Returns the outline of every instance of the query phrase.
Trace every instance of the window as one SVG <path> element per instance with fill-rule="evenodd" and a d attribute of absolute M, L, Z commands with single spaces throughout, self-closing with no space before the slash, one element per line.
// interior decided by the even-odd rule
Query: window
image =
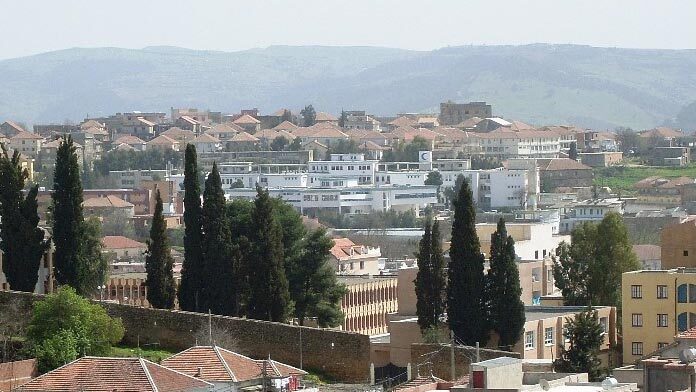
<path fill-rule="evenodd" d="M 680 313 L 677 318 L 678 330 L 680 332 L 686 331 L 688 328 L 688 317 L 687 313 L 683 312 L 685 313 Z"/>
<path fill-rule="evenodd" d="M 677 295 L 678 303 L 685 303 L 687 302 L 688 292 L 688 288 L 686 284 L 681 284 L 680 286 L 679 284 L 677 291 Z"/>
<path fill-rule="evenodd" d="M 632 315 L 632 327 L 642 327 L 643 325 L 643 316 L 644 315 L 635 313 L 633 314 Z"/>
<path fill-rule="evenodd" d="M 631 345 L 632 351 L 632 355 L 642 356 L 643 354 L 643 343 L 641 342 L 632 342 L 632 347 Z"/>
<path fill-rule="evenodd" d="M 666 314 L 657 314 L 657 327 L 668 327 L 668 315 Z"/>
<path fill-rule="evenodd" d="M 689 284 L 689 303 L 696 303 L 696 285 L 692 284 Z"/>
<path fill-rule="evenodd" d="M 688 250 L 683 250 L 683 256 L 686 257 L 690 254 L 689 253 Z"/>
<path fill-rule="evenodd" d="M 600 317 L 599 322 L 603 329 L 603 333 L 605 333 L 605 335 L 608 331 L 608 318 L 606 317 Z M 640 317 L 641 324 L 642 326 L 642 313 Z"/>
<path fill-rule="evenodd" d="M 553 280 L 553 271 L 554 270 L 550 269 L 548 270 L 547 271 L 547 281 L 550 282 Z"/>
<path fill-rule="evenodd" d="M 660 349 L 661 349 L 669 345 L 669 343 L 663 342 L 658 342 L 657 346 L 659 350 Z"/>
<path fill-rule="evenodd" d="M 667 293 L 668 293 L 666 285 L 658 285 L 657 288 L 657 299 L 667 299 Z"/>
<path fill-rule="evenodd" d="M 547 346 L 553 345 L 554 339 L 554 328 L 552 327 L 548 327 L 550 328 L 545 328 L 544 333 L 544 344 Z"/>
<path fill-rule="evenodd" d="M 535 347 L 535 332 L 533 331 L 528 331 L 526 332 L 525 333 L 525 342 L 524 346 L 525 350 L 532 349 Z"/>
<path fill-rule="evenodd" d="M 631 298 L 636 299 L 641 299 L 642 297 L 642 285 L 631 285 Z"/>

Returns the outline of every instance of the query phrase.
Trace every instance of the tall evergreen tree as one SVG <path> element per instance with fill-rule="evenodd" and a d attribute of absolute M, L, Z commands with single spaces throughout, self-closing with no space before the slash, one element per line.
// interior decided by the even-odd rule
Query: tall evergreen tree
<path fill-rule="evenodd" d="M 432 226 L 429 218 L 425 226 L 425 232 L 420 242 L 418 257 L 418 271 L 415 282 L 417 301 L 417 309 L 418 321 L 421 331 L 437 326 L 441 315 L 443 315 L 445 306 L 444 300 L 446 283 L 444 271 L 444 258 L 441 245 L 441 241 L 439 228 L 439 224 L 436 220 Z"/>
<path fill-rule="evenodd" d="M 339 303 L 346 292 L 345 286 L 337 282 L 335 268 L 328 262 L 330 251 L 333 246 L 333 241 L 328 237 L 324 229 L 317 229 L 309 234 L 302 242 L 302 251 L 297 261 L 289 264 L 286 272 L 288 277 L 291 298 L 294 303 L 294 314 L 300 325 L 304 325 L 305 317 L 316 317 L 320 327 L 332 327 L 340 325 L 345 317 L 341 311 Z"/>
<path fill-rule="evenodd" d="M 0 145 L 2 149 L 0 156 L 0 211 L 0 249 L 4 253 L 3 271 L 12 290 L 33 292 L 38 278 L 38 271 L 42 255 L 49 246 L 49 242 L 44 239 L 44 231 L 38 227 L 39 219 L 37 211 L 37 200 L 38 186 L 33 186 L 25 197 L 22 191 L 29 173 L 21 167 L 19 152 L 15 150 L 11 158 L 4 145 Z"/>
<path fill-rule="evenodd" d="M 248 316 L 255 319 L 284 322 L 290 309 L 289 289 L 284 267 L 284 250 L 282 234 L 282 230 L 274 215 L 273 203 L 267 191 L 257 187 L 258 194 L 255 203 L 255 207 L 252 219 L 253 225 L 252 241 L 254 249 L 252 253 L 252 259 L 254 263 L 250 278 L 250 288 L 248 308 Z"/>
<path fill-rule="evenodd" d="M 429 216 L 425 222 L 424 233 L 419 243 L 419 249 L 417 255 L 417 261 L 418 271 L 414 281 L 416 297 L 416 313 L 418 317 L 418 322 L 421 332 L 437 324 L 437 320 L 434 316 L 432 297 L 430 290 L 431 284 L 431 259 L 432 237 L 432 226 L 431 219 Z"/>
<path fill-rule="evenodd" d="M 108 262 L 104 255 L 102 242 L 101 221 L 96 217 L 92 217 L 83 221 L 79 231 L 80 243 L 78 255 L 78 263 L 79 277 L 78 286 L 75 287 L 76 290 L 86 296 L 94 293 L 98 286 L 105 283 L 107 276 Z"/>
<path fill-rule="evenodd" d="M 54 173 L 54 185 L 51 210 L 53 225 L 53 239 L 55 246 L 54 262 L 56 279 L 59 285 L 69 285 L 75 288 L 79 294 L 85 294 L 81 285 L 80 256 L 84 220 L 82 204 L 83 200 L 82 188 L 76 150 L 72 137 L 68 135 L 63 137 L 58 149 Z"/>
<path fill-rule="evenodd" d="M 473 345 L 477 342 L 483 345 L 489 340 L 488 310 L 484 284 L 484 257 L 480 250 L 480 243 L 475 228 L 475 211 L 469 184 L 465 181 L 462 185 L 458 196 L 454 203 L 454 213 L 448 269 L 447 300 L 448 324 L 458 340 L 468 345 Z"/>
<path fill-rule="evenodd" d="M 572 142 L 569 149 L 568 155 L 570 159 L 577 161 L 578 157 L 578 153 L 577 146 L 576 142 Z"/>
<path fill-rule="evenodd" d="M 342 109 L 338 122 L 338 126 L 342 128 L 345 127 L 345 123 L 347 120 L 347 113 L 343 110 Z"/>
<path fill-rule="evenodd" d="M 520 298 L 522 291 L 519 278 L 519 272 L 516 260 L 514 241 L 507 233 L 505 221 L 501 218 L 498 223 L 496 231 L 491 235 L 490 266 L 487 277 L 488 288 L 487 295 L 489 299 L 491 327 L 500 337 L 499 345 L 509 350 L 515 345 L 522 335 L 524 330 L 525 316 L 524 304 Z"/>
<path fill-rule="evenodd" d="M 204 264 L 205 268 L 202 282 L 205 282 L 204 297 L 205 304 L 214 314 L 229 315 L 236 315 L 238 311 L 238 297 L 236 292 L 238 287 L 236 280 L 236 271 L 232 256 L 231 241 L 231 233 L 225 209 L 226 202 L 219 172 L 215 162 L 212 169 L 205 182 L 204 197 L 202 212 L 203 246 Z"/>
<path fill-rule="evenodd" d="M 150 238 L 147 244 L 148 249 L 146 255 L 145 265 L 147 274 L 146 285 L 148 289 L 147 297 L 148 301 L 154 308 L 165 309 L 171 309 L 174 307 L 176 287 L 175 281 L 173 275 L 173 260 L 170 249 L 166 230 L 167 226 L 163 216 L 163 207 L 159 189 L 156 192 L 156 202 L 150 232 Z"/>
<path fill-rule="evenodd" d="M 204 264 L 202 245 L 202 210 L 200 196 L 199 171 L 197 165 L 197 153 L 194 145 L 188 143 L 185 153 L 184 184 L 184 223 L 185 227 L 184 240 L 184 259 L 181 272 L 181 281 L 178 293 L 179 306 L 182 310 L 202 312 L 208 309 L 201 308 L 203 282 Z"/>
<path fill-rule="evenodd" d="M 590 380 L 597 380 L 601 373 L 601 362 L 598 357 L 599 351 L 603 341 L 603 335 L 604 331 L 602 326 L 598 319 L 597 311 L 589 307 L 585 311 L 576 314 L 574 318 L 566 318 L 565 330 L 564 334 L 570 342 L 568 350 L 561 344 L 559 348 L 561 352 L 558 359 L 554 364 L 554 370 L 559 372 L 576 373 L 588 373 Z"/>
<path fill-rule="evenodd" d="M 316 112 L 312 104 L 305 106 L 305 108 L 301 110 L 300 114 L 302 115 L 303 119 L 303 124 L 306 128 L 307 127 L 314 125 L 316 122 Z"/>

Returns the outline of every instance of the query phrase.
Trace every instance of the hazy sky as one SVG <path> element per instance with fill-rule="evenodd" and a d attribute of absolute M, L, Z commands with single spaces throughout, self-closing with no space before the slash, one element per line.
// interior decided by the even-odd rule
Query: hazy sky
<path fill-rule="evenodd" d="M 152 45 L 170 45 L 190 48 L 231 51 L 278 44 L 297 45 L 364 45 L 426 50 L 448 46 L 474 44 L 568 43 L 637 48 L 696 48 L 696 0 L 421 0 L 340 0 L 234 1 L 214 0 L 188 1 L 170 0 L 90 0 L 0 0 L 0 58 L 10 58 L 65 48 L 110 46 L 136 48 Z"/>

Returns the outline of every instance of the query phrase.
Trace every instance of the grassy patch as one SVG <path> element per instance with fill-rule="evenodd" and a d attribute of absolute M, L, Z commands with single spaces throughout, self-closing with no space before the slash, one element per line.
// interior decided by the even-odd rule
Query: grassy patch
<path fill-rule="evenodd" d="M 156 363 L 160 363 L 164 359 L 174 354 L 173 352 L 168 351 L 156 348 L 148 347 L 141 347 L 139 350 L 137 347 L 123 346 L 116 346 L 112 347 L 111 356 L 116 357 L 135 357 L 139 356 L 146 359 Z"/>
<path fill-rule="evenodd" d="M 667 178 L 674 178 L 683 176 L 690 177 L 696 177 L 696 165 L 692 164 L 688 166 L 676 168 L 670 167 L 640 166 L 615 166 L 604 168 L 594 168 L 594 174 L 595 178 L 594 181 L 597 186 L 607 186 L 611 188 L 613 192 L 619 192 L 623 195 L 632 195 L 636 193 L 633 187 L 635 183 L 643 179 L 653 176 L 657 176 Z"/>

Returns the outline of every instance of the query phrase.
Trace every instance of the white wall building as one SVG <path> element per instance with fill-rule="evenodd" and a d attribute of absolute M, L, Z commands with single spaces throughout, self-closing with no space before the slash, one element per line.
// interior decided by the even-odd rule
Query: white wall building
<path fill-rule="evenodd" d="M 600 222 L 608 212 L 615 212 L 623 215 L 626 201 L 618 198 L 608 198 L 606 199 L 586 200 L 569 204 L 561 209 L 560 231 L 564 233 L 568 233 L 572 231 L 574 227 L 584 222 Z"/>

